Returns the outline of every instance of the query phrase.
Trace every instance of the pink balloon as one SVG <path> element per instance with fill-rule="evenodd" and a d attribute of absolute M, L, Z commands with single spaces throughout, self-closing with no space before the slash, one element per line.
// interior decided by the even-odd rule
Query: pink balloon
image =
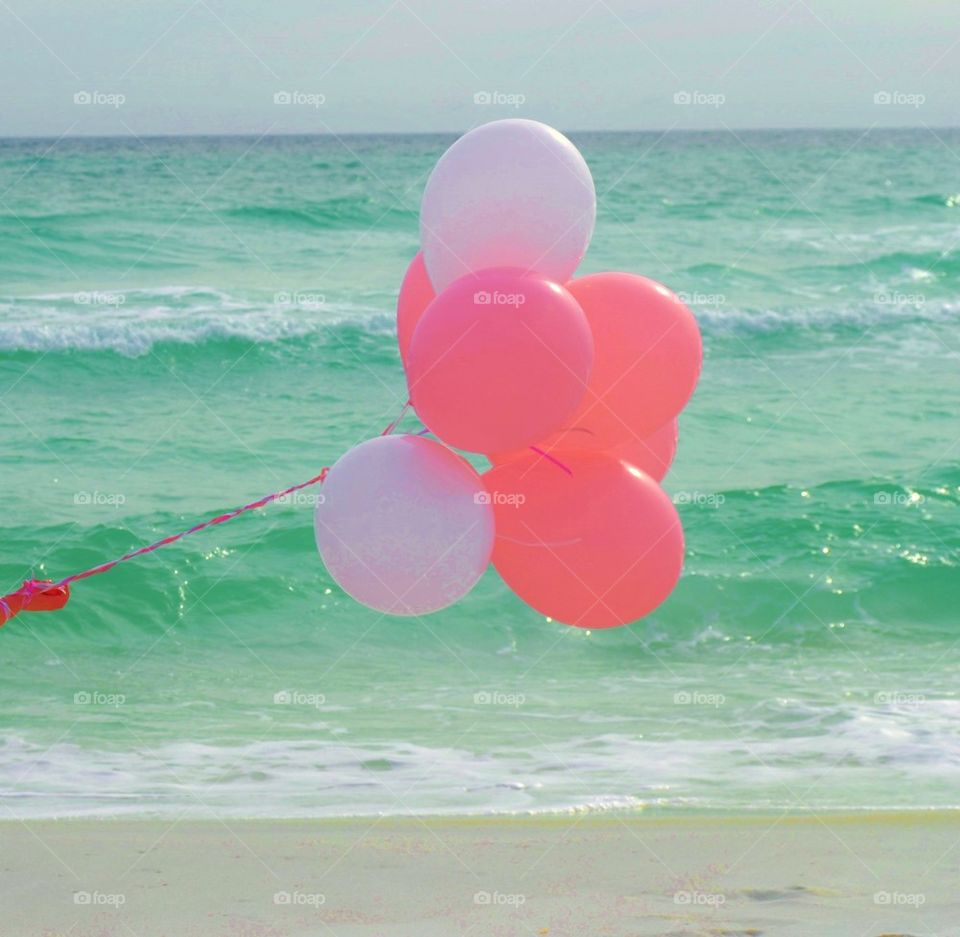
<path fill-rule="evenodd" d="M 629 440 L 611 449 L 609 453 L 639 468 L 658 482 L 665 477 L 674 459 L 678 443 L 678 421 L 673 419 L 649 436 L 643 439 Z M 535 450 L 528 449 L 506 454 L 492 454 L 488 457 L 495 466 L 511 460 L 528 456 Z M 539 445 L 534 448 L 556 460 L 557 464 L 564 465 L 565 451 L 562 447 L 552 448 Z M 571 441 L 572 433 L 561 434 L 564 441 Z"/>
<path fill-rule="evenodd" d="M 589 387 L 581 406 L 564 427 L 565 433 L 541 441 L 540 445 L 553 451 L 570 448 L 608 450 L 628 440 L 643 440 L 678 415 L 693 393 L 701 369 L 702 343 L 695 317 L 672 291 L 652 280 L 627 273 L 609 272 L 583 277 L 569 282 L 566 287 L 583 308 L 594 336 L 595 358 Z"/>
<path fill-rule="evenodd" d="M 397 307 L 397 336 L 401 359 L 405 367 L 410 342 L 414 331 L 424 311 L 434 298 L 435 294 L 425 267 L 422 252 L 418 252 L 409 265 L 399 291 Z"/>
<path fill-rule="evenodd" d="M 542 614 L 572 625 L 588 628 L 607 628 L 627 624 L 649 613 L 667 598 L 679 578 L 685 553 L 681 522 L 670 498 L 648 475 L 620 459 L 599 453 L 566 452 L 567 471 L 545 458 L 534 455 L 495 467 L 483 476 L 495 514 L 497 535 L 492 561 L 507 584 L 518 596 Z"/>
<path fill-rule="evenodd" d="M 581 308 L 566 289 L 538 275 L 512 269 L 494 269 L 461 278 L 437 296 L 428 307 L 414 333 L 408 352 L 407 370 L 410 398 L 422 422 L 448 445 L 475 452 L 493 452 L 522 448 L 565 425 L 583 399 L 592 366 L 593 345 L 589 326 Z"/>
<path fill-rule="evenodd" d="M 675 457 L 678 443 L 678 421 L 674 418 L 645 439 L 631 439 L 612 450 L 611 454 L 636 467 L 659 483 L 666 476 Z"/>
<path fill-rule="evenodd" d="M 487 567 L 493 546 L 494 526 L 492 510 L 480 477 L 464 459 L 435 441 L 411 435 L 392 435 L 373 438 L 349 450 L 333 465 L 324 483 L 315 513 L 315 532 L 318 549 L 333 579 L 356 600 L 379 611 L 399 615 L 420 615 L 444 608 L 468 593 Z"/>

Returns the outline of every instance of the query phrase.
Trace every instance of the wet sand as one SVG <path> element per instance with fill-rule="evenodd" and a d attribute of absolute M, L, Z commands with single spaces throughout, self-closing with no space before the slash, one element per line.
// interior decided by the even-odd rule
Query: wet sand
<path fill-rule="evenodd" d="M 161 821 L 119 820 L 4 821 L 0 826 L 2 934 L 6 937 L 293 937 L 324 934 L 333 937 L 452 937 L 459 934 L 615 937 L 779 935 L 875 937 L 882 935 L 954 935 L 960 924 L 960 813 L 744 818 L 579 816 L 542 818 Z"/>

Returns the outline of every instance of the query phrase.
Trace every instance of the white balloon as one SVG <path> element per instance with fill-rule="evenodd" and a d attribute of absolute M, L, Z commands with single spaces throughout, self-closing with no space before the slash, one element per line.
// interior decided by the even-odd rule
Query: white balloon
<path fill-rule="evenodd" d="M 441 157 L 428 180 L 422 200 L 420 222 L 422 250 L 428 274 L 437 293 L 463 275 L 492 267 L 516 267 L 541 274 L 562 284 L 570 278 L 587 249 L 596 219 L 596 194 L 590 170 L 576 147 L 558 131 L 542 123 L 523 119 L 508 119 L 485 124 L 461 136 Z"/>
<path fill-rule="evenodd" d="M 463 458 L 435 441 L 413 435 L 390 435 L 370 439 L 347 451 L 332 467 L 322 487 L 322 498 L 315 509 L 315 532 L 318 549 L 332 577 L 354 599 L 379 611 L 399 615 L 418 615 L 433 612 L 454 603 L 469 592 L 489 564 L 494 542 L 493 510 L 481 478 Z"/>

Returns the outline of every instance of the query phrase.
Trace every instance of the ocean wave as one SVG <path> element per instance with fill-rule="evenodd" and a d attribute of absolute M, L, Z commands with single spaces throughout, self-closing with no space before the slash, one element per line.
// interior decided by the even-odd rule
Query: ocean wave
<path fill-rule="evenodd" d="M 683 576 L 671 599 L 642 623 L 604 635 L 598 653 L 636 653 L 638 636 L 656 654 L 689 661 L 707 652 L 732 661 L 752 647 L 771 653 L 786 647 L 833 648 L 839 640 L 866 653 L 875 641 L 889 648 L 922 637 L 932 645 L 953 640 L 956 619 L 955 584 L 960 563 L 960 540 L 953 522 L 960 503 L 960 465 L 938 465 L 909 485 L 889 480 L 831 482 L 805 489 L 785 485 L 707 492 L 676 491 L 666 480 L 683 522 L 689 549 Z M 303 616 L 318 612 L 326 625 L 310 637 L 328 654 L 337 655 L 343 637 L 336 624 L 353 615 L 362 622 L 367 614 L 339 589 L 315 555 L 309 499 L 264 509 L 266 517 L 235 523 L 166 548 L 162 563 L 137 562 L 79 589 L 77 599 L 44 626 L 64 648 L 82 647 L 92 631 L 108 636 L 118 649 L 137 646 L 147 634 L 163 634 L 178 618 L 198 646 L 221 640 L 219 630 L 207 631 L 198 599 L 219 588 L 228 569 L 230 590 L 211 608 L 230 616 L 235 632 L 254 645 L 262 641 L 262 609 L 275 613 L 270 633 L 293 647 L 304 644 Z M 133 494 L 127 504 L 94 510 L 67 505 L 48 526 L 7 524 L 4 533 L 10 557 L 46 557 L 46 575 L 66 575 L 95 565 L 264 493 L 254 489 L 226 504 L 209 491 L 203 496 L 186 490 L 179 510 L 143 515 Z M 536 646 L 545 624 L 530 610 L 504 605 L 506 588 L 492 571 L 462 604 L 443 615 L 444 629 L 468 652 L 495 653 L 506 644 L 523 654 Z M 389 620 L 378 628 L 379 641 L 393 653 L 435 656 L 444 652 L 430 643 L 413 643 L 406 622 Z M 12 559 L 0 569 L 12 585 L 23 573 Z M 554 656 L 582 654 L 575 641 L 568 641 Z M 250 547 L 251 530 L 256 533 L 256 550 Z"/>
<path fill-rule="evenodd" d="M 933 279 L 933 270 L 940 277 L 950 277 L 960 273 L 960 251 L 948 249 L 932 249 L 920 251 L 901 249 L 873 256 L 861 257 L 847 251 L 838 256 L 849 263 L 823 264 L 808 268 L 798 268 L 795 273 L 821 277 L 828 276 L 833 282 L 858 282 L 866 272 L 874 276 L 885 278 L 905 276 L 909 279 L 916 280 L 918 271 L 923 279 Z M 940 242 L 953 246 L 954 236 L 943 237 Z M 876 235 L 865 236 L 865 243 L 876 243 Z M 923 236 L 921 232 L 911 238 L 913 244 Z M 851 239 L 857 236 L 846 236 Z"/>
<path fill-rule="evenodd" d="M 669 648 L 706 625 L 716 625 L 727 639 L 761 635 L 769 648 L 795 644 L 818 646 L 837 643 L 832 631 L 856 647 L 879 639 L 894 643 L 900 635 L 915 641 L 917 634 L 944 640 L 953 631 L 952 587 L 960 562 L 960 541 L 953 523 L 960 501 L 960 465 L 935 463 L 910 480 L 874 479 L 827 482 L 807 489 L 789 485 L 700 493 L 675 493 L 690 549 L 681 584 L 661 614 L 652 638 L 657 647 Z"/>
<path fill-rule="evenodd" d="M 733 308 L 720 301 L 712 301 L 709 295 L 690 297 L 690 303 L 704 332 L 708 335 L 732 335 L 783 336 L 820 331 L 827 329 L 843 331 L 890 330 L 901 326 L 944 322 L 953 323 L 960 319 L 960 301 L 928 300 L 921 290 L 879 289 L 873 298 L 857 303 L 846 302 L 832 307 L 798 306 L 779 308 Z"/>
<path fill-rule="evenodd" d="M 129 356 L 141 356 L 159 344 L 200 345 L 218 341 L 240 341 L 267 344 L 327 334 L 343 328 L 395 336 L 394 295 L 384 292 L 354 302 L 326 296 L 316 289 L 288 290 L 259 295 L 235 294 L 215 287 L 174 285 L 128 290 L 106 289 L 0 298 L 0 352 L 110 351 Z M 960 317 L 960 301 L 928 300 L 920 291 L 880 290 L 869 300 L 832 306 L 736 307 L 719 294 L 680 294 L 694 311 L 707 338 L 730 336 L 787 337 L 823 330 L 888 332 L 903 326 L 956 322 Z"/>
<path fill-rule="evenodd" d="M 121 816 L 348 817 L 352 816 L 565 814 L 662 810 L 739 810 L 746 803 L 756 810 L 950 809 L 957 806 L 956 790 L 949 782 L 960 766 L 960 744 L 955 729 L 960 700 L 938 698 L 880 690 L 862 699 L 819 702 L 815 720 L 791 721 L 789 698 L 776 706 L 788 716 L 760 721 L 732 697 L 711 708 L 672 705 L 645 721 L 645 733 L 544 740 L 523 731 L 523 745 L 504 741 L 492 745 L 461 733 L 456 747 L 399 741 L 345 740 L 334 731 L 352 712 L 317 712 L 306 733 L 295 735 L 269 712 L 272 738 L 238 742 L 166 740 L 150 746 L 122 747 L 96 740 L 47 742 L 22 734 L 8 735 L 0 745 L 0 801 L 14 817 Z M 129 718 L 126 699 L 74 713 L 74 727 L 94 721 L 103 732 Z M 828 770 L 831 784 L 817 783 Z M 677 714 L 693 709 L 686 721 Z"/>
<path fill-rule="evenodd" d="M 376 306 L 353 302 L 330 301 L 317 291 L 281 291 L 261 299 L 233 295 L 211 287 L 169 286 L 149 289 L 123 290 L 93 290 L 0 300 L 0 351 L 54 352 L 71 351 L 110 351 L 133 357 L 144 355 L 158 344 L 201 345 L 217 341 L 241 341 L 258 344 L 268 344 L 319 335 L 343 327 L 388 333 L 395 329 L 392 315 L 383 310 L 389 306 Z"/>
<path fill-rule="evenodd" d="M 913 201 L 918 204 L 928 205 L 946 208 L 960 208 L 960 192 L 953 192 L 951 193 L 930 193 L 914 197 Z"/>
<path fill-rule="evenodd" d="M 333 198 L 317 203 L 294 206 L 248 205 L 230 209 L 223 213 L 227 218 L 243 222 L 293 227 L 319 228 L 323 230 L 351 229 L 365 224 L 400 228 L 417 223 L 418 211 L 416 207 L 405 209 L 383 203 L 368 197 L 346 196 L 341 198 Z"/>

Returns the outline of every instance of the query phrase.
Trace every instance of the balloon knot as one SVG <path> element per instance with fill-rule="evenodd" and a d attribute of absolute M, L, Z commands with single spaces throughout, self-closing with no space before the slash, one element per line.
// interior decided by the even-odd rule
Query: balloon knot
<path fill-rule="evenodd" d="M 67 603 L 70 594 L 68 584 L 56 584 L 51 580 L 27 579 L 21 587 L 13 592 L 0 598 L 0 627 L 22 611 L 47 611 L 60 609 Z"/>

